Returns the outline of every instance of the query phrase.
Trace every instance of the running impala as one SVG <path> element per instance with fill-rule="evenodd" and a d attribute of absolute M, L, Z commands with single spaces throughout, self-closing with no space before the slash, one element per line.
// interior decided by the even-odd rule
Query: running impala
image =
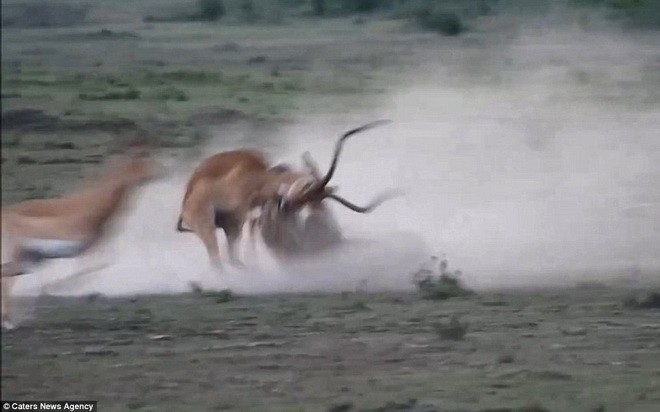
<path fill-rule="evenodd" d="M 2 264 L 2 325 L 6 328 L 12 328 L 11 317 L 11 290 L 16 277 L 30 272 L 37 265 L 49 259 L 62 258 L 73 258 L 83 256 L 100 243 L 105 237 L 108 228 L 136 187 L 147 181 L 157 177 L 162 173 L 159 163 L 151 157 L 145 145 L 131 145 L 126 152 L 108 165 L 103 175 L 92 184 L 88 181 L 84 188 L 77 191 L 57 198 L 28 200 L 3 208 L 1 213 L 2 229 L 7 241 L 3 243 L 3 248 L 8 253 L 9 261 Z"/>
<path fill-rule="evenodd" d="M 266 245 L 275 251 L 290 252 L 301 250 L 302 246 L 298 241 L 294 246 L 281 231 L 295 228 L 287 222 L 305 207 L 320 213 L 324 210 L 322 203 L 323 199 L 331 199 L 358 213 L 368 213 L 391 196 L 382 196 L 367 207 L 359 207 L 335 193 L 336 187 L 327 186 L 334 174 L 344 143 L 350 136 L 385 123 L 381 120 L 370 123 L 344 133 L 337 142 L 329 171 L 322 177 L 308 152 L 302 156 L 307 170 L 297 171 L 285 165 L 271 166 L 263 153 L 255 150 L 237 150 L 218 153 L 205 159 L 194 171 L 187 184 L 182 204 L 182 209 L 177 225 L 177 231 L 193 231 L 204 243 L 212 265 L 217 267 L 221 265 L 216 228 L 222 228 L 226 235 L 229 261 L 238 266 L 243 266 L 237 255 L 237 247 L 244 224 L 249 221 L 252 236 L 257 227 L 261 228 Z M 262 211 L 263 218 L 248 218 L 250 211 Z"/>

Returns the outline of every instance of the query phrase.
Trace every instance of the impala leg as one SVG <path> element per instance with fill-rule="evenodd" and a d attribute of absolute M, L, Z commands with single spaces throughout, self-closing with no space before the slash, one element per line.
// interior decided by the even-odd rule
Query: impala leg
<path fill-rule="evenodd" d="M 2 292 L 2 328 L 9 330 L 13 329 L 15 327 L 11 321 L 12 314 L 11 309 L 11 290 L 13 286 L 15 281 L 15 277 L 2 277 L 2 286 L 1 284 Z"/>
<path fill-rule="evenodd" d="M 211 219 L 205 219 L 193 225 L 193 229 L 196 234 L 203 242 L 206 248 L 211 265 L 216 268 L 221 268 L 222 264 L 219 253 L 219 247 L 217 239 L 215 226 Z"/>
<path fill-rule="evenodd" d="M 10 262 L 2 265 L 1 293 L 2 327 L 4 329 L 10 330 L 15 328 L 14 324 L 11 321 L 12 315 L 11 298 L 11 292 L 16 280 L 17 276 L 22 274 L 22 272 L 19 265 L 13 262 Z"/>
<path fill-rule="evenodd" d="M 228 225 L 224 228 L 226 235 L 227 241 L 227 245 L 229 258 L 233 265 L 242 268 L 246 267 L 244 264 L 237 255 L 237 247 L 240 243 L 242 225 L 237 223 L 233 223 Z"/>
<path fill-rule="evenodd" d="M 45 284 L 41 286 L 41 290 L 42 294 L 49 294 L 49 288 L 56 286 L 64 286 L 84 276 L 97 272 L 110 266 L 110 262 L 102 262 L 102 259 L 105 255 L 102 242 L 98 241 L 91 245 L 88 249 L 76 256 L 70 258 L 77 258 L 76 264 L 78 270 L 64 277 Z"/>
<path fill-rule="evenodd" d="M 12 314 L 12 297 L 11 293 L 18 276 L 22 275 L 26 273 L 24 266 L 21 259 L 21 249 L 17 246 L 12 246 L 10 255 L 11 257 L 10 261 L 1 265 L 1 306 L 2 328 L 9 330 L 14 329 L 15 325 L 11 322 Z"/>
<path fill-rule="evenodd" d="M 257 229 L 260 222 L 259 217 L 250 219 L 249 224 L 249 230 L 248 234 L 249 238 L 249 244 L 251 253 L 254 260 L 256 262 L 258 257 L 257 252 Z"/>
<path fill-rule="evenodd" d="M 191 231 L 202 241 L 206 249 L 211 266 L 215 268 L 222 268 L 222 263 L 220 259 L 218 242 L 216 236 L 215 211 L 205 202 L 198 202 L 195 191 L 189 198 L 191 207 L 184 206 L 181 216 L 180 223 L 185 225 Z"/>

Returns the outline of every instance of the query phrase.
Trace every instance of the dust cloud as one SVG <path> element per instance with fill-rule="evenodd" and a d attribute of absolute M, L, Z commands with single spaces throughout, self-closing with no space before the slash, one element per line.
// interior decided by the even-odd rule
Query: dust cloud
<path fill-rule="evenodd" d="M 52 294 L 102 294 L 173 293 L 188 291 L 191 280 L 207 288 L 230 288 L 239 293 L 400 289 L 411 288 L 411 273 L 432 254 L 446 255 L 451 269 L 461 269 L 469 286 L 480 288 L 551 284 L 620 276 L 657 277 L 660 273 L 660 122 L 658 73 L 659 52 L 648 35 L 625 35 L 611 31 L 582 31 L 579 27 L 543 26 L 520 27 L 516 35 L 506 41 L 482 38 L 455 40 L 434 58 L 405 74 L 391 91 L 383 94 L 371 112 L 311 117 L 271 133 L 273 159 L 300 165 L 300 155 L 308 149 L 323 169 L 327 166 L 336 136 L 343 131 L 378 118 L 390 118 L 394 123 L 354 137 L 348 142 L 333 183 L 338 185 L 340 194 L 357 203 L 365 203 L 380 190 L 395 188 L 405 189 L 405 196 L 383 205 L 370 215 L 359 215 L 337 205 L 331 206 L 349 241 L 343 248 L 318 259 L 283 268 L 276 265 L 261 246 L 258 259 L 244 258 L 251 266 L 242 272 L 227 265 L 225 273 L 211 270 L 202 244 L 193 234 L 174 231 L 185 180 L 193 164 L 145 188 L 111 242 L 110 268 L 49 289 Z M 22 279 L 16 292 L 36 293 L 43 285 L 78 269 L 82 263 L 63 261 L 47 265 L 37 276 Z M 248 133 L 244 130 L 222 131 L 203 154 L 241 146 Z"/>
<path fill-rule="evenodd" d="M 345 183 L 344 192 L 354 198 L 365 198 L 378 187 L 390 184 L 407 190 L 407 197 L 374 214 L 373 221 L 346 214 L 342 219 L 344 226 L 411 230 L 420 234 L 436 253 L 445 253 L 451 266 L 462 269 L 469 283 L 482 288 L 505 286 L 572 283 L 580 279 L 607 279 L 621 275 L 638 279 L 660 279 L 660 112 L 657 71 L 660 52 L 651 39 L 640 35 L 636 40 L 613 32 L 586 33 L 574 27 L 538 27 L 522 29 L 511 43 L 496 48 L 454 50 L 423 67 L 401 92 L 394 94 L 385 113 L 397 122 L 378 136 L 362 136 L 353 140 L 336 179 Z"/>

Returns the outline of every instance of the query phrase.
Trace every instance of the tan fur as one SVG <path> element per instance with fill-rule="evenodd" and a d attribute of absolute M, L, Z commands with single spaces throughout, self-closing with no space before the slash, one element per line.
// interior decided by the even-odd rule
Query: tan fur
<path fill-rule="evenodd" d="M 142 152 L 138 153 L 130 152 L 112 163 L 103 176 L 92 184 L 89 180 L 81 190 L 57 198 L 28 200 L 6 207 L 2 209 L 2 230 L 8 242 L 3 242 L 3 248 L 7 248 L 9 261 L 2 264 L 2 312 L 3 324 L 9 325 L 11 290 L 15 277 L 27 273 L 26 265 L 30 264 L 30 258 L 26 254 L 25 245 L 32 239 L 63 241 L 81 241 L 86 247 L 79 253 L 75 253 L 75 257 L 82 255 L 101 241 L 109 225 L 118 214 L 136 186 L 159 175 L 160 167 L 157 162 Z M 40 260 L 50 258 L 43 256 Z"/>
<path fill-rule="evenodd" d="M 227 238 L 229 259 L 238 266 L 242 266 L 242 262 L 238 259 L 236 248 L 244 225 L 250 210 L 260 207 L 269 199 L 274 198 L 280 185 L 288 186 L 305 175 L 297 172 L 271 169 L 265 155 L 252 150 L 234 150 L 234 151 L 222 152 L 205 159 L 194 171 L 187 184 L 178 227 L 182 231 L 184 225 L 201 239 L 205 246 L 212 265 L 220 266 L 221 262 L 216 234 L 215 212 L 222 213 L 225 219 L 217 226 L 224 230 Z"/>
<path fill-rule="evenodd" d="M 212 265 L 220 266 L 221 262 L 215 227 L 223 228 L 227 238 L 228 258 L 239 267 L 243 265 L 238 258 L 236 248 L 244 225 L 248 219 L 249 212 L 255 208 L 270 214 L 268 219 L 249 219 L 249 227 L 253 242 L 256 228 L 260 227 L 267 239 L 266 243 L 271 249 L 285 253 L 301 249 L 303 240 L 294 240 L 296 227 L 290 225 L 290 218 L 294 219 L 302 209 L 309 208 L 321 211 L 323 199 L 331 198 L 348 208 L 361 213 L 367 213 L 384 201 L 385 196 L 364 208 L 352 204 L 334 193 L 337 188 L 326 186 L 334 172 L 343 143 L 349 136 L 383 123 L 378 121 L 347 132 L 338 140 L 330 170 L 323 177 L 307 152 L 303 158 L 307 171 L 297 171 L 282 167 L 272 167 L 263 153 L 255 150 L 236 150 L 219 153 L 207 158 L 196 168 L 188 181 L 176 230 L 194 232 L 204 243 Z"/>

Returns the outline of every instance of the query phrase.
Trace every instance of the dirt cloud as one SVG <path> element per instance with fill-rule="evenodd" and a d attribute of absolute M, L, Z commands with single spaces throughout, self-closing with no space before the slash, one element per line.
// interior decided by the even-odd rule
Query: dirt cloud
<path fill-rule="evenodd" d="M 446 53 L 405 75 L 371 112 L 309 118 L 273 133 L 270 151 L 276 159 L 300 165 L 300 154 L 309 149 L 323 168 L 328 162 L 336 134 L 377 118 L 391 118 L 395 123 L 355 137 L 348 143 L 334 180 L 343 196 L 363 204 L 379 191 L 393 187 L 405 189 L 405 197 L 387 203 L 371 215 L 359 215 L 337 206 L 333 208 L 351 243 L 333 255 L 287 268 L 278 268 L 261 250 L 259 266 L 242 273 L 230 268 L 225 275 L 210 270 L 204 249 L 194 235 L 174 232 L 186 175 L 180 174 L 146 188 L 113 242 L 114 265 L 65 289 L 70 294 L 97 292 L 108 294 L 185 292 L 191 279 L 213 288 L 229 287 L 241 293 L 326 290 L 410 288 L 410 275 L 429 254 L 446 254 L 452 267 L 463 270 L 467 281 L 479 288 L 574 281 L 586 277 L 604 277 L 633 273 L 651 277 L 659 274 L 660 226 L 660 155 L 657 68 L 658 54 L 648 36 L 631 37 L 612 32 L 585 32 L 575 27 L 539 27 L 521 30 L 508 42 L 457 40 Z M 222 131 L 204 153 L 242 145 L 245 130 Z M 78 263 L 56 262 L 42 272 L 65 273 Z M 18 290 L 35 291 L 43 280 L 25 278 Z"/>

